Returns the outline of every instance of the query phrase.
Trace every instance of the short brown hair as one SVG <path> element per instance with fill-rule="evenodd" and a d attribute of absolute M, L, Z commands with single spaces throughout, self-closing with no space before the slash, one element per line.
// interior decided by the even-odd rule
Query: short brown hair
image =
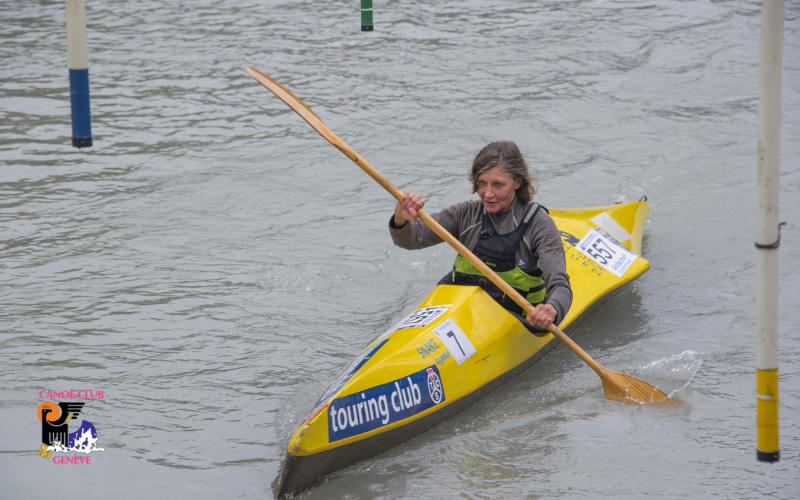
<path fill-rule="evenodd" d="M 517 197 L 524 203 L 529 203 L 535 194 L 534 179 L 529 171 L 528 165 L 516 144 L 510 141 L 497 141 L 489 144 L 480 150 L 474 159 L 469 178 L 473 185 L 473 193 L 477 192 L 478 188 L 477 183 L 480 175 L 496 166 L 500 166 L 515 180 L 520 180 L 521 184 L 516 191 Z"/>

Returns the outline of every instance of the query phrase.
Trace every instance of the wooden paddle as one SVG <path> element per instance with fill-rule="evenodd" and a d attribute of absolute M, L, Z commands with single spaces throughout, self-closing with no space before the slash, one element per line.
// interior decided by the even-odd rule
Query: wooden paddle
<path fill-rule="evenodd" d="M 647 404 L 654 403 L 672 403 L 676 401 L 670 398 L 667 394 L 637 377 L 608 369 L 602 366 L 556 326 L 551 324 L 546 328 L 594 370 L 601 377 L 606 398 L 629 403 Z M 258 70 L 246 65 L 245 70 L 298 114 L 315 130 L 350 159 L 399 201 L 404 194 L 328 128 L 310 107 L 285 87 Z M 508 296 L 528 313 L 533 309 L 532 305 L 443 227 L 423 210 L 418 210 L 418 217 L 433 231 L 476 267 Z"/>

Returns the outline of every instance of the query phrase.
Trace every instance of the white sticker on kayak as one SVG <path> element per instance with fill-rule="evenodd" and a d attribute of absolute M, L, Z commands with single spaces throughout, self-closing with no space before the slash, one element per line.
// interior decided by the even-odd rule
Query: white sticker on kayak
<path fill-rule="evenodd" d="M 606 212 L 602 212 L 589 220 L 602 229 L 612 237 L 621 243 L 631 239 L 631 235 Z"/>
<path fill-rule="evenodd" d="M 452 319 L 449 319 L 434 329 L 434 331 L 439 338 L 445 345 L 452 356 L 459 365 L 475 354 L 476 350 L 467 336 Z"/>
<path fill-rule="evenodd" d="M 404 319 L 393 328 L 393 331 L 408 328 L 426 326 L 432 322 L 448 309 L 450 308 L 450 305 L 440 305 L 422 308 L 417 310 Z"/>
<path fill-rule="evenodd" d="M 599 228 L 596 228 L 591 231 L 580 241 L 576 247 L 577 249 L 597 262 L 607 270 L 620 278 L 636 259 L 636 255 L 623 246 Z"/>

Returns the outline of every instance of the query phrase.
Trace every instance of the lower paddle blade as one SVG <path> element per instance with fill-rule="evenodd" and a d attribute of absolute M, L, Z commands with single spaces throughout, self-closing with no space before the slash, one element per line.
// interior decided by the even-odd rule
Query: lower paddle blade
<path fill-rule="evenodd" d="M 630 404 L 678 404 L 679 400 L 671 398 L 668 394 L 637 377 L 627 374 L 610 370 L 605 370 L 602 377 L 605 394 L 606 398 Z"/>

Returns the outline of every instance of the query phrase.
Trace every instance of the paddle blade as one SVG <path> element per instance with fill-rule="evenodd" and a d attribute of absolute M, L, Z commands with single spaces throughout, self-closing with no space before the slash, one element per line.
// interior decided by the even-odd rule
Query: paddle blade
<path fill-rule="evenodd" d="M 260 83 L 299 115 L 321 135 L 329 142 L 341 150 L 349 157 L 353 155 L 348 148 L 324 123 L 321 119 L 306 103 L 287 88 L 264 73 L 250 66 L 245 66 L 246 72 Z"/>
<path fill-rule="evenodd" d="M 249 66 L 244 66 L 247 73 L 262 84 L 265 87 L 300 114 L 300 111 L 294 107 L 293 103 L 301 107 L 304 111 L 309 113 L 316 119 L 321 121 L 314 111 L 301 99 L 288 89 L 261 71 Z"/>
<path fill-rule="evenodd" d="M 605 395 L 607 399 L 609 399 L 631 404 L 656 404 L 669 405 L 679 403 L 679 400 L 671 398 L 668 394 L 637 377 L 627 374 L 606 369 L 603 374 L 602 378 Z"/>

